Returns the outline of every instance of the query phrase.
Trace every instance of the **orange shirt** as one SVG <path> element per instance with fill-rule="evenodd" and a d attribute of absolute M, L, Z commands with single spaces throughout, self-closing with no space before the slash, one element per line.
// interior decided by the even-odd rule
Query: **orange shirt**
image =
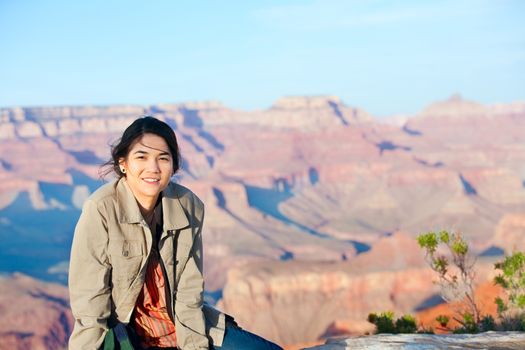
<path fill-rule="evenodd" d="M 134 324 L 136 332 L 140 339 L 142 347 L 176 347 L 177 343 L 175 326 L 169 316 L 167 306 L 165 288 L 165 280 L 158 254 L 155 239 L 154 246 L 148 262 L 145 283 L 136 303 L 134 313 Z"/>

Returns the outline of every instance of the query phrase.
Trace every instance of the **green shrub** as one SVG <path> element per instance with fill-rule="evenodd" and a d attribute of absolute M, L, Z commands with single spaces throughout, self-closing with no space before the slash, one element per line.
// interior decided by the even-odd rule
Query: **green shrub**
<path fill-rule="evenodd" d="M 489 315 L 482 316 L 475 298 L 474 269 L 475 259 L 469 255 L 469 246 L 459 233 L 451 234 L 447 231 L 423 233 L 417 237 L 418 244 L 425 252 L 425 257 L 430 266 L 438 275 L 442 298 L 449 303 L 456 313 L 454 319 L 462 325 L 453 331 L 457 333 L 475 333 L 498 329 L 506 331 L 525 331 L 525 252 L 516 252 L 494 265 L 495 269 L 501 271 L 494 279 L 494 283 L 502 287 L 505 293 L 504 297 L 496 297 L 495 301 L 500 321 L 497 325 L 493 317 Z M 448 328 L 449 317 L 441 315 L 436 318 L 442 327 Z M 447 254 L 443 254 L 444 250 Z"/>
<path fill-rule="evenodd" d="M 501 321 L 501 325 L 504 330 L 514 331 L 521 331 L 525 330 L 525 254 L 521 252 L 516 252 L 495 264 L 495 269 L 502 271 L 494 279 L 494 283 L 501 286 L 505 293 L 504 298 L 498 297 L 495 299 L 498 315 Z"/>
<path fill-rule="evenodd" d="M 397 333 L 415 333 L 417 330 L 416 320 L 413 316 L 409 315 L 405 315 L 400 318 L 396 319 L 395 326 Z"/>
<path fill-rule="evenodd" d="M 474 266 L 475 260 L 469 253 L 469 246 L 460 233 L 451 234 L 445 230 L 440 232 L 430 232 L 417 236 L 418 245 L 425 251 L 425 257 L 429 265 L 437 274 L 442 298 L 451 305 L 458 317 L 454 317 L 462 326 L 465 330 L 474 331 L 481 320 L 480 310 L 475 298 L 475 281 L 474 283 L 475 271 Z"/>
<path fill-rule="evenodd" d="M 380 314 L 371 313 L 368 317 L 368 321 L 376 326 L 377 333 L 397 333 L 394 323 L 394 313 L 390 311 L 387 311 Z"/>
<path fill-rule="evenodd" d="M 439 323 L 441 327 L 447 327 L 448 323 L 450 320 L 450 318 L 448 316 L 444 315 L 440 315 L 436 317 L 436 321 Z"/>
<path fill-rule="evenodd" d="M 481 331 L 485 332 L 488 331 L 492 331 L 496 330 L 496 324 L 493 316 L 489 315 L 484 315 L 486 316 L 482 317 L 480 324 Z"/>
<path fill-rule="evenodd" d="M 462 327 L 459 329 L 463 328 L 463 333 L 479 333 L 480 329 L 479 324 L 481 320 L 481 318 L 479 321 L 475 319 L 474 315 L 468 312 L 463 313 L 463 318 Z"/>
<path fill-rule="evenodd" d="M 409 315 L 404 315 L 396 320 L 394 322 L 394 313 L 390 311 L 386 311 L 379 314 L 374 313 L 368 314 L 368 321 L 376 326 L 376 334 L 387 333 L 395 334 L 400 333 L 415 333 L 417 330 L 416 320 L 413 316 Z"/>

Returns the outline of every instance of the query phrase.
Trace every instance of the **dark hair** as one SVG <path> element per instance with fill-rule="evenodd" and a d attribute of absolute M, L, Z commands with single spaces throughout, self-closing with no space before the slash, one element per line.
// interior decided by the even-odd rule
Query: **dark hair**
<path fill-rule="evenodd" d="M 154 134 L 163 138 L 166 142 L 172 155 L 174 174 L 180 169 L 180 162 L 181 158 L 176 137 L 172 128 L 164 122 L 151 116 L 145 116 L 137 119 L 127 127 L 122 136 L 116 143 L 111 146 L 111 159 L 102 165 L 102 178 L 113 171 L 119 178 L 125 175 L 121 171 L 119 164 L 119 159 L 126 158 L 132 145 L 145 134 Z"/>

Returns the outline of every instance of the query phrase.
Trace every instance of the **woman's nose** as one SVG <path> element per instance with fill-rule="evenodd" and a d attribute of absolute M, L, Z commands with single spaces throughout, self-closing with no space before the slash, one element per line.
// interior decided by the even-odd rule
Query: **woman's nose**
<path fill-rule="evenodd" d="M 154 159 L 149 162 L 148 163 L 148 170 L 156 172 L 160 172 L 159 162 L 156 160 Z"/>

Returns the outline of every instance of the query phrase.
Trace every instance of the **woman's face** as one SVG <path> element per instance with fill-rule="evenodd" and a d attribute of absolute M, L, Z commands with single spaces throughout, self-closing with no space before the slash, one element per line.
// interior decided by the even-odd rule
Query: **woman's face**
<path fill-rule="evenodd" d="M 161 191 L 165 189 L 169 183 L 170 179 L 173 174 L 173 162 L 172 155 L 166 142 L 162 137 L 150 133 L 146 133 L 132 145 L 126 158 L 120 161 L 120 167 L 125 169 L 125 175 L 128 183 L 133 193 L 140 204 L 147 209 L 150 204 L 155 203 Z"/>

